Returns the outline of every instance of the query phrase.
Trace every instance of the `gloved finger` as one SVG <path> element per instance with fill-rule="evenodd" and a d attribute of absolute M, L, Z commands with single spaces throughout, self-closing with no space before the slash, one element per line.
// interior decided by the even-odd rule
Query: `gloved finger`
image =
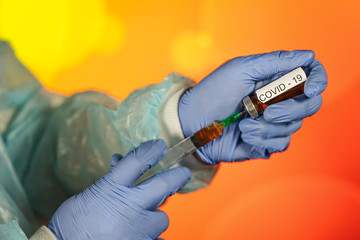
<path fill-rule="evenodd" d="M 168 197 L 174 194 L 181 188 L 189 181 L 191 177 L 191 173 L 189 169 L 185 167 L 179 167 L 177 168 L 171 169 L 160 174 L 158 174 L 141 184 L 134 188 L 136 196 L 137 203 L 145 209 L 152 210 L 156 208 Z"/>
<path fill-rule="evenodd" d="M 309 73 L 308 79 L 305 84 L 304 91 L 305 95 L 310 98 L 318 95 L 325 90 L 325 89 L 327 85 L 327 75 L 325 69 L 321 63 L 317 60 L 316 59 L 309 65 L 310 71 L 310 75 Z"/>
<path fill-rule="evenodd" d="M 201 101 L 204 99 L 210 99 L 217 97 L 229 99 L 231 104 L 235 104 L 239 97 L 244 97 L 252 92 L 256 88 L 260 87 L 265 82 L 267 82 L 275 76 L 280 76 L 300 66 L 307 66 L 314 60 L 314 52 L 306 50 L 297 50 L 293 51 L 280 51 L 234 58 L 221 66 L 204 79 L 204 80 L 197 84 L 193 90 L 188 91 L 184 94 L 185 98 L 182 97 L 180 106 L 189 104 L 192 100 L 192 98 L 186 98 L 186 96 L 190 96 L 192 92 L 202 96 Z M 208 102 L 209 100 L 204 101 Z"/>
<path fill-rule="evenodd" d="M 322 104 L 322 97 L 323 96 L 319 95 L 311 98 L 297 99 L 291 99 L 271 105 L 266 108 L 263 115 L 266 121 L 274 123 L 279 123 L 296 121 L 312 115 L 317 112 L 320 108 Z"/>
<path fill-rule="evenodd" d="M 254 80 L 262 80 L 271 78 L 275 75 L 282 72 L 286 73 L 300 66 L 308 66 L 313 60 L 315 55 L 313 51 L 307 50 L 297 50 L 293 51 L 277 51 L 263 54 L 254 55 L 246 57 L 240 57 L 238 61 L 242 69 L 246 69 L 246 71 L 242 71 L 248 76 L 244 78 L 250 78 Z"/>
<path fill-rule="evenodd" d="M 254 146 L 257 148 L 265 149 L 269 153 L 280 152 L 285 151 L 288 147 L 289 146 L 291 137 L 289 136 L 285 137 L 273 138 L 264 138 L 256 136 L 250 135 L 241 135 L 241 139 L 246 143 Z"/>
<path fill-rule="evenodd" d="M 168 228 L 169 224 L 169 219 L 166 213 L 160 210 L 156 209 L 154 210 L 149 212 L 148 216 L 149 214 L 150 221 L 147 221 L 152 223 L 154 224 L 152 224 L 144 230 L 147 235 L 151 237 L 151 239 L 155 239 L 156 238 Z"/>
<path fill-rule="evenodd" d="M 236 147 L 234 151 L 232 161 L 236 162 L 243 161 L 251 159 L 256 159 L 260 158 L 267 159 L 270 157 L 270 154 L 266 151 L 265 150 L 253 145 L 245 143 L 240 138 L 240 142 L 242 143 L 236 145 Z"/>
<path fill-rule="evenodd" d="M 117 165 L 119 162 L 123 157 L 121 154 L 117 153 L 113 154 L 110 164 L 110 166 L 111 168 Z"/>
<path fill-rule="evenodd" d="M 261 137 L 265 138 L 284 137 L 288 136 L 296 132 L 300 128 L 302 124 L 302 120 L 292 122 L 284 123 L 272 123 L 265 121 L 264 117 L 260 117 L 255 119 L 249 118 L 244 119 L 240 121 L 239 126 L 242 136 L 249 135 Z"/>
<path fill-rule="evenodd" d="M 157 163 L 165 154 L 167 148 L 166 143 L 162 140 L 152 140 L 140 144 L 140 146 L 128 154 L 115 166 L 103 177 L 109 178 L 113 181 L 119 184 L 124 185 L 129 187 L 132 186 L 136 179 L 140 176 L 149 168 Z"/>
<path fill-rule="evenodd" d="M 135 213 L 129 214 L 125 214 L 128 212 L 121 212 L 121 215 L 124 215 L 129 221 L 129 223 L 133 223 L 137 226 L 141 226 L 141 231 L 135 231 L 141 234 L 141 236 L 136 235 L 136 237 L 131 235 L 131 239 L 156 239 L 160 234 L 166 230 L 169 224 L 169 219 L 166 213 L 160 210 L 156 209 L 152 211 L 144 209 L 136 209 Z M 124 237 L 127 239 L 124 235 L 120 237 Z"/>

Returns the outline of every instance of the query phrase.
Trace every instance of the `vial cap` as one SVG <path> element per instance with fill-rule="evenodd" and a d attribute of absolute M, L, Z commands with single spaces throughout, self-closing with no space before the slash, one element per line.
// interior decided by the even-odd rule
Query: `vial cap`
<path fill-rule="evenodd" d="M 242 101 L 247 111 L 252 118 L 254 118 L 258 116 L 258 112 L 255 107 L 249 96 L 245 97 Z"/>

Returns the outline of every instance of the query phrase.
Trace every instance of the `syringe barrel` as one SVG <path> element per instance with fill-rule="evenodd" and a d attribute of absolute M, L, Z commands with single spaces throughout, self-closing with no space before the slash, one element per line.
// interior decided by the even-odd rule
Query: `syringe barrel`
<path fill-rule="evenodd" d="M 141 176 L 137 179 L 134 185 L 136 186 L 137 185 L 143 182 L 152 177 L 156 174 L 161 173 L 173 167 L 177 163 L 181 161 L 187 156 L 197 150 L 190 137 L 183 140 L 169 149 L 167 151 L 165 155 L 156 165 L 149 169 Z"/>
<path fill-rule="evenodd" d="M 303 67 L 299 67 L 281 77 L 274 81 L 257 90 L 252 94 L 244 98 L 242 101 L 247 111 L 252 118 L 254 118 L 262 114 L 262 113 L 269 105 L 289 99 L 295 97 L 304 93 L 304 86 L 308 75 L 307 70 Z"/>

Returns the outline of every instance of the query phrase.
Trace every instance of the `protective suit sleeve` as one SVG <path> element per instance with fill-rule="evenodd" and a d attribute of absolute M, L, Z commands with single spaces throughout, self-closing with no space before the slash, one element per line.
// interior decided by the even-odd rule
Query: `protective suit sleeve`
<path fill-rule="evenodd" d="M 41 137 L 48 114 L 52 109 L 59 105 L 64 97 L 56 95 L 44 90 L 32 74 L 19 61 L 15 56 L 13 50 L 7 42 L 0 41 L 0 224 L 3 224 L 1 228 L 16 229 L 14 224 L 7 224 L 14 220 L 26 235 L 30 236 L 38 226 L 26 193 L 23 187 L 22 176 L 26 172 L 30 162 L 31 156 L 40 137 Z M 0 239 L 10 239 L 6 237 L 0 236 Z M 12 231 L 0 231 L 5 234 Z"/>
<path fill-rule="evenodd" d="M 45 90 L 29 71 L 18 61 L 8 43 L 0 42 L 0 116 L 1 122 L 0 131 L 4 140 L 4 150 L 8 155 L 15 172 L 21 183 L 24 187 L 32 207 L 45 216 L 50 218 L 60 204 L 70 196 L 83 190 L 97 180 L 109 170 L 112 153 L 118 153 L 125 155 L 145 141 L 164 137 L 169 147 L 183 138 L 177 114 L 177 105 L 179 96 L 194 83 L 192 81 L 178 74 L 172 73 L 161 83 L 144 87 L 133 92 L 121 103 L 105 94 L 98 92 L 90 91 L 76 94 L 68 98 Z M 217 168 L 198 162 L 193 159 L 183 163 L 192 170 L 192 179 L 182 190 L 188 192 L 204 187 L 209 183 Z M 173 104 L 164 104 L 170 101 Z"/>

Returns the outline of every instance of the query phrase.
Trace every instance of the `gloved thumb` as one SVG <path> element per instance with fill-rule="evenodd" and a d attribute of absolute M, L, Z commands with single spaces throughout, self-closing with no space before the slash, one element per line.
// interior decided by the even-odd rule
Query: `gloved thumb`
<path fill-rule="evenodd" d="M 171 169 L 164 172 L 156 175 L 145 182 L 136 187 L 136 197 L 138 204 L 144 208 L 149 210 L 153 210 L 159 206 L 168 197 L 176 193 L 180 189 L 189 181 L 191 177 L 191 173 L 189 169 L 185 167 L 176 167 L 178 168 Z"/>
<path fill-rule="evenodd" d="M 149 168 L 155 165 L 159 160 L 163 158 L 167 148 L 166 143 L 162 140 L 150 140 L 139 145 L 139 147 L 129 153 L 124 157 L 120 160 L 120 156 L 116 155 L 112 160 L 112 167 L 108 173 L 104 175 L 104 178 L 110 178 L 113 182 L 130 187 L 132 186 L 136 179 L 140 176 Z"/>

